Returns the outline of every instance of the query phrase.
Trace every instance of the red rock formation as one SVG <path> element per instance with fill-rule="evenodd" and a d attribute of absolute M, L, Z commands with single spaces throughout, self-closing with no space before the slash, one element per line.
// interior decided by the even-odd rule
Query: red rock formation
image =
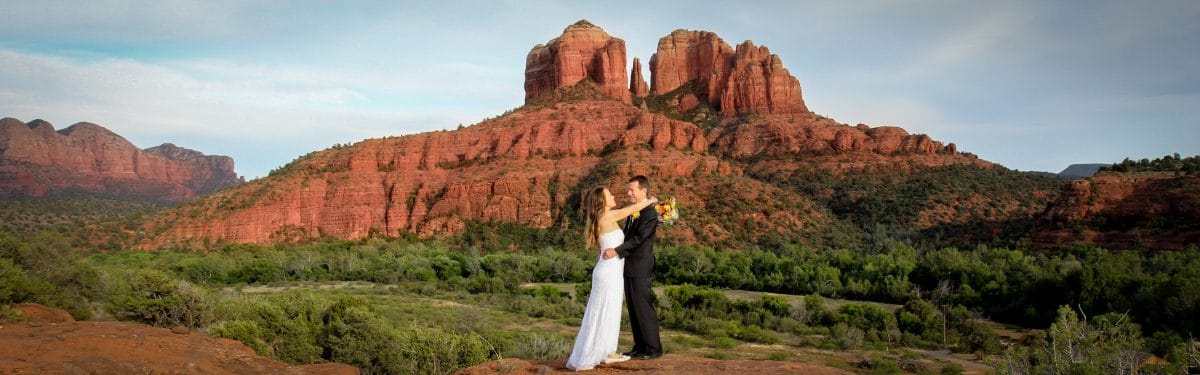
<path fill-rule="evenodd" d="M 1193 223 L 1200 222 L 1200 176 L 1175 177 L 1169 174 L 1102 174 L 1091 178 L 1074 180 L 1065 184 L 1061 193 L 1039 220 L 1035 229 L 1034 245 L 1041 248 L 1051 248 L 1074 243 L 1093 244 L 1115 250 L 1141 248 L 1163 250 L 1179 250 L 1189 245 L 1200 245 L 1200 231 Z"/>
<path fill-rule="evenodd" d="M 0 346 L 5 349 L 0 358 L 0 373 L 9 374 L 153 374 L 180 373 L 225 374 L 358 374 L 359 370 L 349 365 L 332 363 L 309 365 L 289 365 L 278 360 L 262 357 L 239 341 L 216 338 L 197 333 L 191 333 L 130 323 L 110 321 L 74 321 L 65 311 L 34 304 L 21 304 L 13 306 L 27 318 L 28 322 L 0 325 Z"/>
<path fill-rule="evenodd" d="M 527 54 L 525 77 L 526 103 L 560 87 L 571 86 L 585 79 L 590 79 L 605 93 L 626 103 L 631 102 L 625 69 L 626 57 L 624 40 L 614 37 L 584 19 L 564 29 L 560 36 L 549 41 L 544 45 L 537 45 Z"/>
<path fill-rule="evenodd" d="M 885 155 L 947 155 L 949 163 L 933 163 L 939 165 L 960 163 L 976 163 L 977 159 L 971 156 L 958 154 L 953 144 L 945 146 L 923 134 L 912 135 L 900 127 L 883 126 L 874 128 L 861 124 L 851 127 L 811 113 L 804 113 L 785 117 L 775 116 L 756 120 L 722 129 L 721 135 L 714 140 L 714 145 L 725 157 L 744 158 L 762 156 L 779 156 L 799 154 L 818 154 L 860 152 L 867 152 Z"/>
<path fill-rule="evenodd" d="M 552 225 L 574 185 L 601 161 L 599 154 L 616 147 L 644 147 L 657 154 L 650 164 L 662 168 L 657 175 L 682 177 L 697 173 L 736 173 L 723 161 L 699 154 L 708 148 L 708 140 L 696 125 L 637 110 L 631 106 L 612 100 L 590 100 L 522 109 L 511 114 L 453 132 L 433 132 L 393 138 L 367 140 L 348 148 L 334 149 L 297 161 L 290 169 L 262 181 L 222 192 L 198 204 L 196 217 L 177 212 L 152 221 L 149 226 L 170 228 L 155 243 L 179 242 L 195 237 L 224 241 L 264 243 L 320 233 L 346 238 L 361 238 L 375 231 L 391 234 L 410 232 L 426 235 L 459 233 L 465 220 L 491 220 L 515 222 L 543 228 Z"/>
<path fill-rule="evenodd" d="M 178 202 L 192 199 L 242 182 L 235 173 L 233 160 L 225 156 L 209 156 L 169 144 L 141 150 L 120 136 L 98 125 L 82 122 L 56 132 L 51 124 L 41 120 L 35 120 L 27 124 L 13 118 L 0 119 L 0 197 L 41 197 L 56 191 L 78 190 L 119 196 Z"/>
<path fill-rule="evenodd" d="M 642 67 L 639 58 L 634 58 L 631 72 L 630 91 L 634 97 L 646 97 L 649 93 L 649 88 L 645 80 L 642 75 Z"/>
<path fill-rule="evenodd" d="M 652 91 L 656 94 L 665 94 L 693 81 L 692 92 L 728 117 L 755 114 L 791 114 L 809 112 L 801 96 L 800 83 L 784 68 L 778 56 L 773 54 L 765 47 L 756 47 L 749 40 L 743 43 L 735 50 L 713 32 L 677 30 L 659 40 L 658 51 L 650 60 Z"/>
<path fill-rule="evenodd" d="M 726 79 L 732 68 L 733 49 L 714 33 L 705 31 L 691 31 L 679 29 L 659 39 L 657 51 L 650 59 L 651 83 L 651 91 L 656 94 L 665 94 L 689 82 L 696 81 L 695 89 L 714 107 L 719 107 L 722 93 L 726 86 Z"/>
<path fill-rule="evenodd" d="M 802 100 L 799 82 L 784 68 L 779 57 L 771 53 L 766 46 L 757 47 L 749 40 L 737 46 L 732 69 L 721 97 L 721 113 L 727 116 L 740 116 L 752 114 L 772 114 L 801 113 L 809 111 Z"/>
<path fill-rule="evenodd" d="M 618 189 L 630 175 L 654 175 L 659 194 L 676 196 L 694 214 L 662 233 L 674 239 L 703 241 L 717 245 L 766 237 L 791 238 L 820 231 L 833 222 L 809 197 L 748 176 L 743 169 L 797 171 L 797 156 L 823 155 L 820 169 L 905 168 L 959 164 L 992 165 L 971 156 L 948 151 L 939 142 L 892 127 L 847 126 L 803 110 L 798 85 L 767 50 L 744 43 L 738 55 L 713 33 L 678 31 L 660 41 L 659 52 L 651 62 L 655 93 L 693 81 L 705 89 L 683 93 L 669 103 L 685 111 L 706 102 L 719 106 L 727 88 L 735 97 L 729 111 L 772 111 L 775 115 L 714 125 L 707 129 L 629 105 L 630 90 L 621 76 L 622 101 L 612 100 L 616 81 L 598 80 L 595 86 L 582 78 L 607 76 L 614 58 L 604 58 L 616 39 L 584 21 L 567 28 L 562 36 L 531 51 L 527 67 L 527 104 L 511 113 L 463 129 L 367 140 L 351 146 L 318 152 L 295 161 L 275 175 L 214 195 L 151 219 L 142 230 L 155 235 L 139 247 L 150 248 L 173 243 L 237 242 L 266 243 L 323 235 L 356 240 L 375 233 L 390 235 L 414 233 L 424 236 L 460 233 L 470 221 L 512 222 L 539 228 L 563 224 L 569 198 L 584 180 Z M 757 212 L 736 210 L 746 202 L 756 202 Z"/>

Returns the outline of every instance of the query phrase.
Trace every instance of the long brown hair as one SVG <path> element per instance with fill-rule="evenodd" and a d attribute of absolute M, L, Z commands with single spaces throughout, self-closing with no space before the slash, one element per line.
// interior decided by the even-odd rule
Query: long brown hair
<path fill-rule="evenodd" d="M 605 187 L 600 186 L 585 191 L 581 198 L 580 207 L 582 213 L 584 224 L 584 237 L 589 247 L 597 247 L 599 244 L 599 232 L 600 218 L 606 206 Z"/>

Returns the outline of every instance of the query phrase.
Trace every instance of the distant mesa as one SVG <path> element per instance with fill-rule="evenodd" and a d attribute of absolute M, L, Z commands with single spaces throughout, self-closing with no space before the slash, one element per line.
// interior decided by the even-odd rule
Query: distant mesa
<path fill-rule="evenodd" d="M 1095 175 L 1101 167 L 1108 166 L 1112 164 L 1097 163 L 1092 164 L 1072 164 L 1057 174 L 1060 177 L 1069 179 L 1073 179 L 1091 177 Z"/>
<path fill-rule="evenodd" d="M 0 122 L 0 198 L 40 197 L 65 192 L 87 192 L 117 197 L 168 202 L 188 201 L 244 182 L 234 171 L 234 160 L 228 156 L 208 155 L 168 143 L 143 150 L 138 148 L 121 136 L 97 124 L 81 122 L 57 131 L 47 121 L 35 120 L 25 123 L 13 118 L 2 118 Z"/>

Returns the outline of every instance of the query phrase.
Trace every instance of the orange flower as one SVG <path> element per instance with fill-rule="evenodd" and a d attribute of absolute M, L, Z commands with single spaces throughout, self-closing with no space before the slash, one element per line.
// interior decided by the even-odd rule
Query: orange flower
<path fill-rule="evenodd" d="M 654 206 L 659 215 L 659 221 L 668 226 L 673 224 L 679 218 L 678 207 L 674 197 L 669 198 L 661 201 Z"/>
<path fill-rule="evenodd" d="M 679 215 L 676 201 L 674 197 L 672 197 L 665 200 L 662 200 L 654 205 L 655 210 L 659 215 L 659 221 L 664 224 L 671 225 L 678 219 Z M 631 216 L 631 218 L 636 220 L 640 216 L 640 212 L 635 211 Z"/>

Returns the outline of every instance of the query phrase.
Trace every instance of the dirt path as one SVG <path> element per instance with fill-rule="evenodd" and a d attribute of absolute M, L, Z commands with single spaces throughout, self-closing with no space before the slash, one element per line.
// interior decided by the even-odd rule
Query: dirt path
<path fill-rule="evenodd" d="M 948 350 L 940 350 L 936 351 L 908 348 L 907 350 L 917 353 L 927 357 L 957 364 L 963 366 L 967 374 L 984 374 L 991 373 L 995 370 L 992 367 L 972 361 L 959 358 L 954 355 Z"/>

